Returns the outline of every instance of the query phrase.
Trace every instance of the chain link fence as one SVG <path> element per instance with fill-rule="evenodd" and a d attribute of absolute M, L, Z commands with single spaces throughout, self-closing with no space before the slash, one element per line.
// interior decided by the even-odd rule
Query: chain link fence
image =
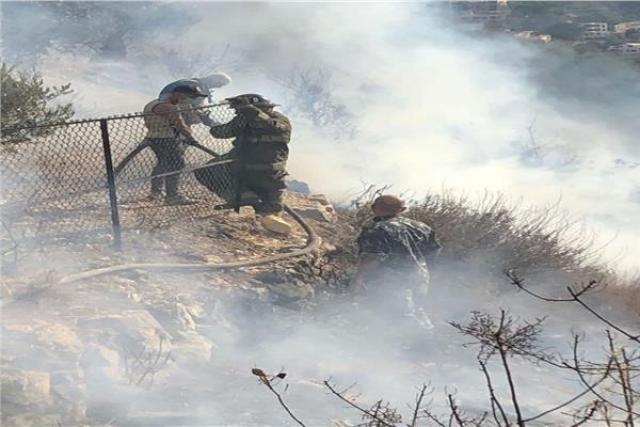
<path fill-rule="evenodd" d="M 232 139 L 213 139 L 204 123 L 224 125 L 234 117 L 234 112 L 223 104 L 181 111 L 181 117 L 190 125 L 191 133 L 198 144 L 194 145 L 174 130 L 170 115 L 134 114 L 36 127 L 2 129 L 0 140 L 0 177 L 2 184 L 0 203 L 3 238 L 13 241 L 28 238 L 66 234 L 111 233 L 115 245 L 119 245 L 121 231 L 125 238 L 128 229 L 157 228 L 178 220 L 211 215 L 219 205 L 230 202 L 236 190 L 231 170 L 232 160 L 228 154 L 232 148 Z"/>

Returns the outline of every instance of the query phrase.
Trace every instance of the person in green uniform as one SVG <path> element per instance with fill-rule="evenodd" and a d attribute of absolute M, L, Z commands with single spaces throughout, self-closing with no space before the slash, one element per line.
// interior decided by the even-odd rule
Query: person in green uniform
<path fill-rule="evenodd" d="M 237 160 L 234 164 L 233 171 L 241 192 L 253 192 L 258 198 L 251 203 L 263 226 L 270 231 L 282 234 L 289 234 L 292 226 L 280 216 L 284 209 L 283 198 L 285 189 L 286 165 L 289 153 L 289 144 L 291 136 L 291 125 L 289 119 L 283 114 L 274 110 L 275 105 L 259 94 L 243 94 L 226 100 L 237 115 L 229 123 L 212 127 L 209 131 L 214 138 L 234 138 L 233 147 L 228 156 Z"/>

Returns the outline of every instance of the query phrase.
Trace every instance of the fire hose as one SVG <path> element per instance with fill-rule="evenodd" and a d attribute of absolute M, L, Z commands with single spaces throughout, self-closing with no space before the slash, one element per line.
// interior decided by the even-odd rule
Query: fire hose
<path fill-rule="evenodd" d="M 307 241 L 305 247 L 291 252 L 274 255 L 256 259 L 218 263 L 138 263 L 124 264 L 90 270 L 65 276 L 60 279 L 56 284 L 65 284 L 102 276 L 138 269 L 160 271 L 168 271 L 175 270 L 196 272 L 201 271 L 234 269 L 262 265 L 296 257 L 307 255 L 318 249 L 321 243 L 321 239 L 313 229 L 301 216 L 285 204 L 285 210 L 303 229 L 307 235 Z"/>
<path fill-rule="evenodd" d="M 296 212 L 290 207 L 285 205 L 284 210 L 300 225 L 307 235 L 307 240 L 304 247 L 290 252 L 254 259 L 216 263 L 135 263 L 123 264 L 89 270 L 64 276 L 55 282 L 37 292 L 43 292 L 55 285 L 66 284 L 103 276 L 134 270 L 173 271 L 177 270 L 194 272 L 201 271 L 224 270 L 263 265 L 310 254 L 317 250 L 321 243 L 321 239 L 310 225 Z M 143 149 L 149 146 L 146 144 L 141 144 L 127 156 L 116 168 L 116 174 L 122 171 L 128 162 Z M 219 154 L 212 152 L 199 144 L 195 145 L 195 147 L 220 158 Z M 210 167 L 210 164 L 193 169 L 198 170 L 204 167 Z M 223 160 L 219 163 L 226 163 L 231 160 Z M 171 172 L 165 175 L 173 174 L 177 172 Z"/>

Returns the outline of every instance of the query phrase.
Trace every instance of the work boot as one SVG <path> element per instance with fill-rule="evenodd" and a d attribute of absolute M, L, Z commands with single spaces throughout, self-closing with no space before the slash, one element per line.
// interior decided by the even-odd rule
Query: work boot
<path fill-rule="evenodd" d="M 172 206 L 193 204 L 193 201 L 190 200 L 180 195 L 174 195 L 172 196 L 167 196 L 165 199 L 165 203 Z"/>
<path fill-rule="evenodd" d="M 260 217 L 260 222 L 266 229 L 275 233 L 286 235 L 290 234 L 292 230 L 292 226 L 286 221 L 274 214 L 268 214 Z"/>

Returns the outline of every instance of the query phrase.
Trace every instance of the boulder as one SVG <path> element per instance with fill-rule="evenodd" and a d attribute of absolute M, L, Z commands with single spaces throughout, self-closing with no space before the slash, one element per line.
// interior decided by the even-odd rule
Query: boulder
<path fill-rule="evenodd" d="M 3 326 L 5 330 L 4 337 L 16 336 L 21 335 L 20 339 L 24 339 L 27 335 L 39 345 L 50 349 L 61 355 L 76 356 L 82 351 L 82 343 L 77 335 L 72 328 L 64 324 L 51 321 L 36 319 L 31 319 L 28 323 L 15 321 L 9 318 L 5 320 Z"/>
<path fill-rule="evenodd" d="M 293 210 L 297 213 L 304 218 L 306 218 L 321 222 L 335 223 L 336 219 L 335 214 L 332 209 L 328 211 L 327 207 L 318 204 L 318 206 L 308 206 L 294 207 Z"/>
<path fill-rule="evenodd" d="M 86 374 L 88 380 L 94 383 L 105 383 L 118 382 L 121 378 L 123 368 L 121 365 L 121 358 L 118 352 L 97 343 L 92 343 L 87 345 L 81 358 L 80 363 Z"/>
<path fill-rule="evenodd" d="M 2 427 L 32 427 L 55 426 L 63 425 L 61 415 L 53 414 L 44 415 L 31 413 L 25 413 L 19 415 L 3 418 L 2 423 Z"/>
<path fill-rule="evenodd" d="M 324 206 L 331 206 L 331 204 L 329 200 L 326 195 L 322 194 L 315 194 L 309 196 L 308 199 L 313 201 L 317 201 L 319 203 Z"/>
<path fill-rule="evenodd" d="M 59 371 L 50 373 L 50 380 L 51 394 L 53 398 L 53 405 L 62 418 L 62 425 L 76 425 L 85 418 L 86 412 L 86 408 L 87 392 L 83 377 L 79 371 Z"/>
<path fill-rule="evenodd" d="M 22 414 L 30 412 L 44 413 L 51 402 L 51 398 L 50 393 L 51 389 L 49 373 L 40 371 L 32 371 L 16 369 L 4 369 L 0 372 L 1 398 L 3 416 L 9 416 Z"/>
<path fill-rule="evenodd" d="M 175 336 L 179 333 L 183 333 L 196 330 L 196 320 L 204 314 L 200 305 L 190 302 L 184 302 L 177 299 L 169 300 L 156 301 L 148 306 L 148 310 L 154 317 L 165 329 L 170 335 Z"/>
<path fill-rule="evenodd" d="M 299 273 L 292 269 L 284 270 L 271 269 L 259 272 L 253 277 L 257 282 L 265 284 L 271 297 L 287 300 L 297 300 L 314 297 L 315 292 L 314 287 L 301 279 Z"/>
<path fill-rule="evenodd" d="M 6 316 L 2 327 L 3 347 L 3 355 L 5 359 L 11 360 L 11 365 L 20 369 L 51 371 L 73 369 L 76 365 L 83 348 L 82 343 L 73 329 L 65 324 L 53 321 L 48 321 L 40 319 L 32 319 L 28 322 L 24 322 L 18 319 Z"/>
<path fill-rule="evenodd" d="M 199 363 L 205 363 L 210 361 L 213 344 L 209 339 L 196 333 L 187 333 L 182 335 L 173 343 L 172 358 L 177 364 L 186 367 Z"/>
<path fill-rule="evenodd" d="M 297 300 L 311 298 L 315 295 L 315 289 L 310 285 L 301 281 L 292 281 L 285 283 L 280 283 L 268 284 L 268 288 L 274 296 L 288 300 Z"/>
<path fill-rule="evenodd" d="M 119 313 L 96 315 L 78 320 L 78 327 L 87 335 L 95 337 L 99 343 L 111 349 L 119 351 L 125 349 L 131 352 L 138 352 L 158 348 L 162 340 L 166 350 L 169 335 L 158 321 L 147 310 L 126 310 Z"/>

